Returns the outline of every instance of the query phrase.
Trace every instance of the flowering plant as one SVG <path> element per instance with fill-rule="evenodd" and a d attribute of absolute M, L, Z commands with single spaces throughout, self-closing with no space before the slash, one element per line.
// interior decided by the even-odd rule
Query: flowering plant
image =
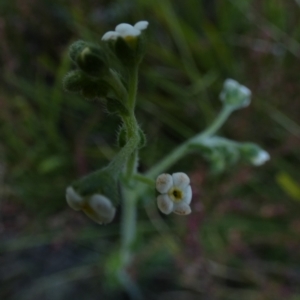
<path fill-rule="evenodd" d="M 146 30 L 148 26 L 148 21 L 139 21 L 134 26 L 123 23 L 116 26 L 115 31 L 106 32 L 97 44 L 81 41 L 72 44 L 69 51 L 70 57 L 77 68 L 66 75 L 63 84 L 68 91 L 80 93 L 87 99 L 94 99 L 101 102 L 106 108 L 109 113 L 117 114 L 122 122 L 117 139 L 120 150 L 108 165 L 72 183 L 66 190 L 66 197 L 68 205 L 75 210 L 81 210 L 96 223 L 105 224 L 113 221 L 117 209 L 122 208 L 122 244 L 120 264 L 118 270 L 119 279 L 127 287 L 130 280 L 126 271 L 131 259 L 131 247 L 135 237 L 136 227 L 136 210 L 137 202 L 147 190 L 156 188 L 158 193 L 157 200 L 158 209 L 165 214 L 175 213 L 181 215 L 187 215 L 191 213 L 192 189 L 189 178 L 183 171 L 171 174 L 164 173 L 180 159 L 191 152 L 196 151 L 208 160 L 214 172 L 222 172 L 226 167 L 235 163 L 240 159 L 257 166 L 262 164 L 269 159 L 269 154 L 258 146 L 252 143 L 237 142 L 215 135 L 233 111 L 249 106 L 251 98 L 251 91 L 233 79 L 226 79 L 220 96 L 223 106 L 221 112 L 208 128 L 187 140 L 169 153 L 144 174 L 138 173 L 138 162 L 139 150 L 146 145 L 146 138 L 136 119 L 135 112 L 139 65 L 144 55 L 146 48 Z"/>

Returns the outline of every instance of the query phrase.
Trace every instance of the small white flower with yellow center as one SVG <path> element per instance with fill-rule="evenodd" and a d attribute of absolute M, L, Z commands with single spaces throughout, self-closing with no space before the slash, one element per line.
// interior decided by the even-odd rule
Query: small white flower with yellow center
<path fill-rule="evenodd" d="M 169 214 L 173 212 L 180 215 L 186 215 L 191 213 L 190 203 L 192 198 L 192 190 L 190 184 L 190 179 L 185 173 L 179 172 L 171 175 L 166 173 L 158 176 L 156 180 L 156 190 L 162 194 L 157 197 L 157 203 L 159 210 L 165 214 Z"/>
<path fill-rule="evenodd" d="M 111 201 L 106 197 L 100 194 L 95 194 L 89 197 L 83 197 L 76 192 L 72 186 L 69 186 L 66 190 L 66 200 L 69 206 L 73 209 L 77 211 L 81 210 L 90 218 L 94 221 L 99 224 L 105 224 L 111 222 L 115 216 L 116 210 Z"/>
<path fill-rule="evenodd" d="M 115 40 L 120 37 L 124 39 L 124 40 L 128 42 L 132 40 L 137 38 L 141 33 L 141 32 L 147 28 L 149 23 L 146 21 L 139 21 L 133 26 L 129 24 L 125 23 L 122 23 L 116 26 L 115 31 L 109 31 L 104 34 L 102 38 L 103 41 Z"/>

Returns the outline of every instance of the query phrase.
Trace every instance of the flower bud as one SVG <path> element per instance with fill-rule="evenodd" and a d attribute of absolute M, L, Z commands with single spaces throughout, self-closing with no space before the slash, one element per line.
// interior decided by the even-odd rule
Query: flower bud
<path fill-rule="evenodd" d="M 96 194 L 88 198 L 88 199 L 82 207 L 83 212 L 94 221 L 99 224 L 103 224 L 110 223 L 113 219 L 115 215 L 116 211 L 116 208 L 115 208 L 110 200 L 104 196 L 100 194 Z"/>
<path fill-rule="evenodd" d="M 66 189 L 66 200 L 70 207 L 75 210 L 82 210 L 86 215 L 99 224 L 108 223 L 112 221 L 116 212 L 116 206 L 119 202 L 119 190 L 117 181 L 117 177 L 106 168 L 105 168 L 88 175 L 78 180 Z"/>
<path fill-rule="evenodd" d="M 82 72 L 79 70 L 75 70 L 70 72 L 64 77 L 63 81 L 63 85 L 66 90 L 70 92 L 79 92 L 81 91 L 84 84 L 83 83 L 84 80 L 83 79 Z"/>
<path fill-rule="evenodd" d="M 111 201 L 106 197 L 100 194 L 96 194 L 87 197 L 83 197 L 77 193 L 73 187 L 69 186 L 66 190 L 66 198 L 67 202 L 71 208 L 77 211 L 81 210 L 89 217 L 94 221 L 99 224 L 105 224 L 111 222 L 115 216 L 116 210 Z"/>
<path fill-rule="evenodd" d="M 263 164 L 270 159 L 270 157 L 269 153 L 261 148 L 257 145 L 253 143 L 245 143 L 240 146 L 240 151 L 242 158 L 243 158 L 248 162 L 249 162 L 255 166 L 259 166 Z"/>
<path fill-rule="evenodd" d="M 76 63 L 77 62 L 77 58 L 78 56 L 87 45 L 87 43 L 81 40 L 75 42 L 70 46 L 69 51 L 69 55 L 72 60 Z"/>
<path fill-rule="evenodd" d="M 101 77 L 106 74 L 108 73 L 108 68 L 106 64 L 106 56 L 104 52 L 103 52 L 101 48 L 93 46 L 85 46 L 78 55 L 76 59 L 76 62 L 80 69 L 84 71 L 86 73 L 91 76 L 97 77 Z"/>
<path fill-rule="evenodd" d="M 240 84 L 236 81 L 232 79 L 226 79 L 224 83 L 223 89 L 220 95 L 220 98 L 222 102 L 226 105 L 230 106 L 234 109 L 239 109 L 245 107 L 249 105 L 251 100 L 251 91 L 246 87 Z"/>

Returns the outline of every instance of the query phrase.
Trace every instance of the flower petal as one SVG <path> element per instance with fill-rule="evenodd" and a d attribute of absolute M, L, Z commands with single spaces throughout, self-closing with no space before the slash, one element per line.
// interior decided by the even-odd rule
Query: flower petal
<path fill-rule="evenodd" d="M 159 210 L 165 214 L 170 214 L 172 212 L 174 204 L 173 203 L 169 197 L 169 196 L 165 194 L 163 195 L 159 195 L 157 198 L 157 203 Z"/>
<path fill-rule="evenodd" d="M 156 180 L 156 187 L 157 191 L 163 194 L 167 193 L 169 189 L 173 186 L 173 179 L 171 175 L 166 173 L 159 175 Z"/>
<path fill-rule="evenodd" d="M 99 194 L 94 194 L 96 195 L 91 196 L 87 203 L 87 205 L 82 208 L 82 209 L 87 216 L 97 223 L 101 224 L 104 223 L 108 223 L 112 221 L 114 217 L 116 212 L 116 208 L 115 208 L 110 200 L 104 196 Z"/>
<path fill-rule="evenodd" d="M 191 209 L 189 205 L 184 202 L 179 202 L 181 203 L 175 203 L 174 205 L 173 212 L 180 215 L 187 215 L 191 213 Z"/>
<path fill-rule="evenodd" d="M 184 196 L 182 200 L 184 202 L 187 204 L 190 204 L 192 199 L 192 190 L 190 185 L 185 189 L 184 194 Z"/>
<path fill-rule="evenodd" d="M 66 200 L 69 206 L 73 209 L 77 211 L 80 210 L 82 205 L 83 205 L 84 201 L 84 199 L 76 192 L 72 186 L 69 186 L 66 190 Z"/>
<path fill-rule="evenodd" d="M 103 42 L 104 41 L 111 40 L 116 40 L 119 36 L 120 38 L 120 33 L 119 33 L 115 31 L 110 31 L 106 32 L 102 37 Z"/>
<path fill-rule="evenodd" d="M 182 190 L 183 190 L 190 184 L 190 180 L 188 176 L 184 173 L 183 172 L 179 172 L 177 173 L 173 173 L 172 175 L 173 179 L 173 183 L 174 187 L 176 187 Z"/>
<path fill-rule="evenodd" d="M 141 31 L 135 28 L 131 25 L 126 23 L 122 23 L 118 25 L 117 25 L 115 29 L 115 31 L 121 35 L 124 38 L 128 36 L 136 36 L 140 35 Z"/>
<path fill-rule="evenodd" d="M 134 25 L 134 29 L 135 28 L 141 31 L 147 29 L 147 28 L 149 24 L 149 22 L 147 21 L 140 21 L 138 22 Z"/>

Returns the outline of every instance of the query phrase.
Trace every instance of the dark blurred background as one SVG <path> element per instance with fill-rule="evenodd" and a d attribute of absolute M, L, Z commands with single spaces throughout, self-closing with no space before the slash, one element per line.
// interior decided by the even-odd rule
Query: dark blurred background
<path fill-rule="evenodd" d="M 299 151 L 300 127 L 299 123 L 300 101 L 299 69 L 300 47 L 300 0 L 188 0 L 184 1 L 158 0 L 113 1 L 75 0 L 1 0 L 0 7 L 0 299 L 129 299 L 112 274 L 118 261 L 120 212 L 110 225 L 100 226 L 67 207 L 64 196 L 66 187 L 75 179 L 106 164 L 117 152 L 115 137 L 120 123 L 117 117 L 107 115 L 101 106 L 64 91 L 61 84 L 63 76 L 72 68 L 67 52 L 70 44 L 79 39 L 97 42 L 105 32 L 122 22 L 134 23 L 140 20 L 148 20 L 148 51 L 141 66 L 137 115 L 148 138 L 148 146 L 141 150 L 140 171 L 146 170 L 180 143 L 206 127 L 213 120 L 220 108 L 219 93 L 226 78 L 233 78 L 253 90 L 253 99 L 250 107 L 234 113 L 221 131 L 224 136 L 239 141 L 254 141 L 270 153 L 272 159 L 259 169 L 241 163 L 216 175 L 199 154 L 195 153 L 179 161 L 170 171 L 184 171 L 191 177 L 193 189 L 192 215 L 186 217 L 174 216 L 162 217 L 141 199 L 139 207 L 138 234 L 134 249 L 136 254 L 130 272 L 147 299 L 256 299 L 279 299 L 300 300 L 300 198 Z"/>

